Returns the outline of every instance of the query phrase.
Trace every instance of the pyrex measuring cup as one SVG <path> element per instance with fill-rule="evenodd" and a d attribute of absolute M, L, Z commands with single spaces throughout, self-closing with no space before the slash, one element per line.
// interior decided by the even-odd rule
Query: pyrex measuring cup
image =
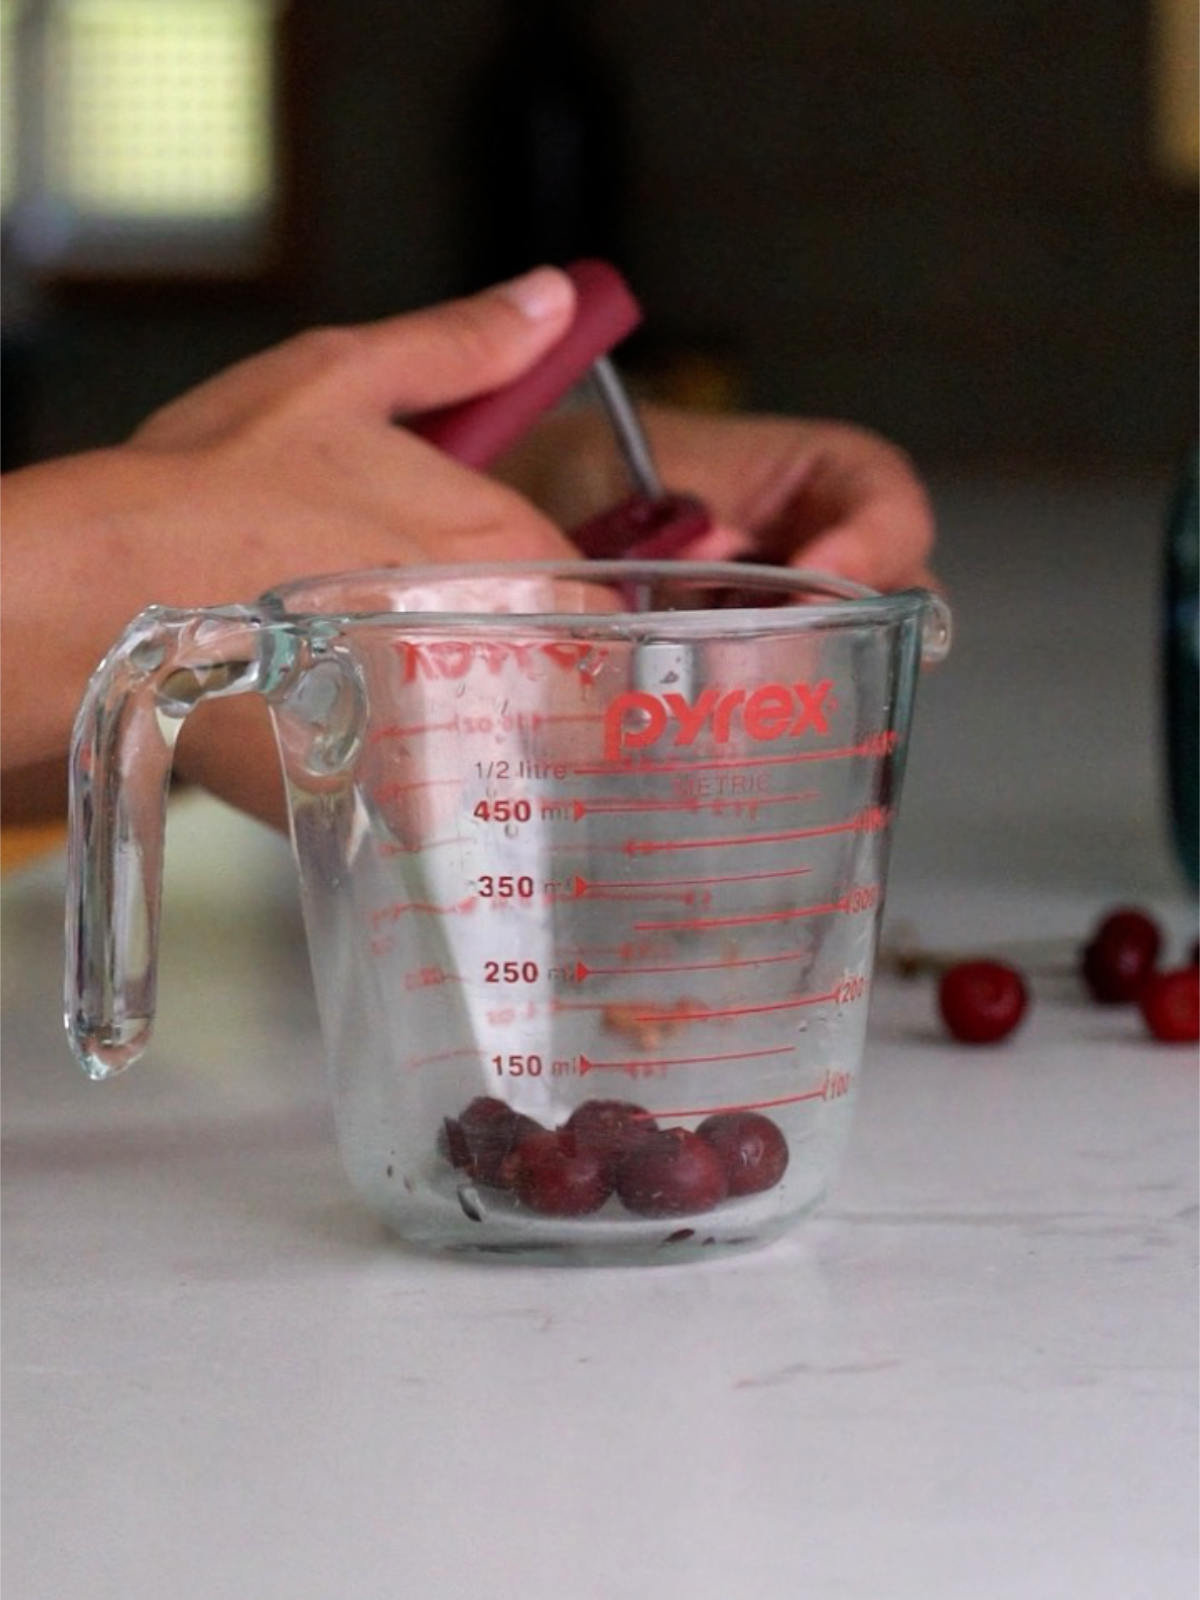
<path fill-rule="evenodd" d="M 919 663 L 947 649 L 947 610 L 924 590 L 885 596 L 817 575 L 749 565 L 572 563 L 360 572 L 292 585 L 249 608 L 143 612 L 99 669 L 80 714 L 73 757 L 66 1024 L 84 1070 L 103 1079 L 142 1052 L 152 1025 L 165 784 L 173 741 L 186 714 L 203 697 L 258 691 L 268 699 L 276 728 L 342 1156 L 355 1189 L 398 1234 L 425 1247 L 525 1252 L 584 1260 L 660 1259 L 768 1239 L 822 1199 L 842 1150 L 859 1081 L 876 934 Z"/>

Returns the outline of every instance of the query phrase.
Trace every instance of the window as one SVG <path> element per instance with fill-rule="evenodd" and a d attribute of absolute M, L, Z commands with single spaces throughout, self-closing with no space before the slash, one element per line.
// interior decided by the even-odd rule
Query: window
<path fill-rule="evenodd" d="M 275 43 L 283 0 L 0 0 L 4 216 L 8 240 L 22 261 L 42 270 L 116 275 L 245 272 L 262 263 L 278 198 Z"/>
<path fill-rule="evenodd" d="M 1160 170 L 1180 184 L 1194 185 L 1200 177 L 1200 7 L 1196 0 L 1155 0 L 1153 11 L 1154 33 L 1152 51 L 1155 153 Z"/>

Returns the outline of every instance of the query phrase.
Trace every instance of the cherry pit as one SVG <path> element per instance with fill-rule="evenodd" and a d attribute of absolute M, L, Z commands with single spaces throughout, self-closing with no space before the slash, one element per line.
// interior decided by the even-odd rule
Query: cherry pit
<path fill-rule="evenodd" d="M 510 1192 L 521 1205 L 541 1215 L 572 1219 L 598 1212 L 613 1196 L 629 1213 L 648 1218 L 672 1218 L 707 1212 L 723 1201 L 765 1191 L 781 1182 L 790 1154 L 782 1131 L 771 1119 L 750 1110 L 718 1112 L 704 1119 L 696 1130 L 661 1127 L 654 1116 L 636 1103 L 613 1099 L 591 1099 L 580 1104 L 561 1127 L 548 1129 L 493 1096 L 472 1099 L 458 1117 L 445 1119 L 437 1145 L 444 1160 L 470 1178 L 493 1189 Z"/>

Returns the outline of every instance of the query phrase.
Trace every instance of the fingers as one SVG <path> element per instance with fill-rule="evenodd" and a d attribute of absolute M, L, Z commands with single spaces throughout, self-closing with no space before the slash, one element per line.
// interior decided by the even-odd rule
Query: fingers
<path fill-rule="evenodd" d="M 920 581 L 934 541 L 935 525 L 930 500 L 907 456 L 875 435 L 842 425 L 823 425 L 817 435 L 814 459 L 782 521 L 793 523 L 789 563 L 828 572 L 884 590 L 905 587 Z"/>
<path fill-rule="evenodd" d="M 421 411 L 494 390 L 523 373 L 566 331 L 575 308 L 575 291 L 568 277 L 557 269 L 545 267 L 477 295 L 350 330 L 332 330 L 335 341 L 346 335 L 342 349 L 330 347 L 329 387 L 341 389 L 347 400 L 391 416 Z"/>
<path fill-rule="evenodd" d="M 339 417 L 370 415 L 385 423 L 398 414 L 422 410 L 490 391 L 526 371 L 566 330 L 575 306 L 574 287 L 564 273 L 548 266 L 471 297 L 370 324 L 313 329 L 230 368 L 161 409 L 140 426 L 130 441 L 142 450 L 192 449 L 226 436 L 260 416 L 299 411 Z"/>
<path fill-rule="evenodd" d="M 286 827 L 287 813 L 283 778 L 267 705 L 257 694 L 202 702 L 191 712 L 181 731 L 172 766 L 177 774 L 212 791 L 230 804 L 281 830 Z"/>
<path fill-rule="evenodd" d="M 578 553 L 558 527 L 511 492 L 493 486 L 496 491 L 469 524 L 462 527 L 447 526 L 439 538 L 426 540 L 429 550 L 426 560 L 433 563 L 471 562 L 476 563 L 578 559 Z"/>
<path fill-rule="evenodd" d="M 423 564 L 469 561 L 564 559 L 576 554 L 557 524 L 515 491 L 465 467 L 399 428 L 377 430 L 360 429 L 353 448 L 340 458 L 346 474 L 340 497 L 348 504 L 364 484 L 370 485 L 370 503 L 361 508 L 377 527 L 403 535 L 418 547 Z M 360 563 L 367 551 L 355 556 Z"/>
<path fill-rule="evenodd" d="M 790 559 L 790 564 L 829 573 L 885 591 L 915 586 L 930 586 L 930 576 L 923 560 L 933 541 L 925 535 L 924 525 L 913 518 L 906 533 L 894 511 L 864 511 L 852 521 L 832 528 L 796 550 Z"/>
<path fill-rule="evenodd" d="M 678 559 L 697 562 L 712 562 L 736 560 L 743 557 L 753 559 L 753 540 L 749 535 L 740 530 L 719 522 L 714 521 L 707 531 L 692 541 L 678 552 Z"/>
<path fill-rule="evenodd" d="M 920 581 L 935 533 L 929 500 L 911 463 L 902 452 L 874 433 L 848 424 L 764 416 L 719 417 L 687 414 L 646 406 L 644 413 L 665 482 L 675 489 L 692 491 L 706 501 L 715 518 L 715 536 L 710 547 L 687 551 L 690 558 L 724 558 L 741 553 L 729 530 L 745 530 L 751 559 L 813 567 L 879 588 L 905 587 Z M 534 496 L 543 498 L 544 479 L 534 478 Z M 592 447 L 606 461 L 615 453 Z"/>

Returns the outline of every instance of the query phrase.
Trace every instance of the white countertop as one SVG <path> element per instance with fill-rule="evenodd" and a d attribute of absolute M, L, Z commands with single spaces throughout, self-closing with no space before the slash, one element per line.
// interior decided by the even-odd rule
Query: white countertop
<path fill-rule="evenodd" d="M 7 1600 L 455 1600 L 476 1595 L 529 1600 L 1177 1600 L 1197 1594 L 1196 1053 L 1147 1043 L 1134 1015 L 1091 1008 L 1067 979 L 1039 983 L 1030 1019 L 1008 1046 L 973 1053 L 939 1035 L 926 984 L 877 983 L 864 1088 L 846 1170 L 825 1212 L 767 1251 L 701 1265 L 588 1271 L 424 1260 L 392 1244 L 349 1194 L 334 1147 L 294 889 L 283 843 L 203 798 L 187 797 L 172 810 L 159 1028 L 148 1059 L 112 1085 L 90 1086 L 70 1063 L 59 1020 L 63 866 L 48 859 L 4 882 L 4 1593 Z M 956 655 L 923 686 L 888 906 L 931 942 L 983 946 L 1025 934 L 1077 936 L 1115 900 L 1151 903 L 1184 944 L 1194 916 L 1166 853 L 1158 787 L 1154 636 L 1161 492 L 943 491 L 943 563 L 960 623 Z"/>

